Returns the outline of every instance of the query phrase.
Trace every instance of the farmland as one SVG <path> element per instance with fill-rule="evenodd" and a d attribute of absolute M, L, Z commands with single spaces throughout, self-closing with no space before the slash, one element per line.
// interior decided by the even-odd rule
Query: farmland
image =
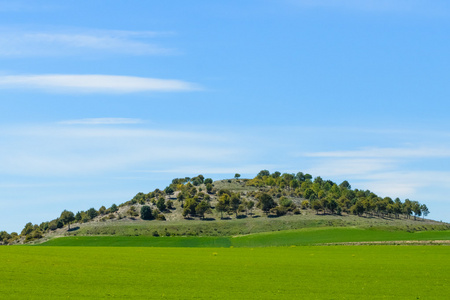
<path fill-rule="evenodd" d="M 416 241 L 439 240 L 450 240 L 450 231 L 429 231 L 409 232 L 397 230 L 353 228 L 316 227 L 318 228 L 307 228 L 296 230 L 288 230 L 272 232 L 267 232 L 230 237 L 225 236 L 221 237 L 213 236 L 191 237 L 176 236 L 168 237 L 138 236 L 74 236 L 55 238 L 40 245 L 49 246 L 109 246 L 142 247 L 146 246 L 155 247 L 250 247 L 290 246 L 293 245 L 300 246 L 330 243 L 362 242 L 383 241 Z"/>
<path fill-rule="evenodd" d="M 222 298 L 269 298 L 348 299 L 375 298 L 406 299 L 444 299 L 450 291 L 450 252 L 447 246 L 322 246 L 247 248 L 224 248 L 82 247 L 47 247 L 14 246 L 0 248 L 2 260 L 0 293 L 11 299 L 23 298 L 32 299 L 93 298 L 125 298 L 129 299 L 158 298 L 194 298 L 199 299 Z"/>

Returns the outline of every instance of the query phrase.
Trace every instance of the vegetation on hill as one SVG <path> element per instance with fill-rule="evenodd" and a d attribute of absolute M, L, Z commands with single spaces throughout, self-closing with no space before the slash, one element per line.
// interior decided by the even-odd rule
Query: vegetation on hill
<path fill-rule="evenodd" d="M 114 204 L 107 208 L 103 206 L 97 210 L 93 208 L 75 213 L 64 210 L 58 218 L 39 224 L 27 223 L 20 234 L 14 233 L 0 232 L 0 244 L 7 244 L 32 241 L 62 230 L 66 233 L 83 233 L 83 224 L 117 224 L 122 227 L 132 226 L 135 235 L 215 235 L 234 234 L 232 230 L 222 232 L 210 223 L 203 221 L 218 221 L 234 219 L 248 219 L 252 222 L 237 222 L 236 225 L 247 224 L 247 229 L 241 229 L 235 234 L 245 234 L 265 231 L 267 222 L 257 222 L 254 217 L 268 218 L 280 229 L 298 229 L 306 226 L 305 217 L 313 215 L 348 216 L 395 220 L 415 220 L 421 216 L 427 217 L 429 211 L 427 206 L 416 201 L 395 199 L 388 197 L 383 198 L 368 190 L 352 189 L 348 180 L 338 184 L 332 181 L 299 172 L 295 174 L 275 172 L 271 173 L 267 170 L 262 170 L 252 179 L 240 179 L 240 174 L 236 174 L 233 179 L 214 181 L 201 175 L 191 178 L 176 178 L 163 190 L 157 189 L 148 193 L 138 193 L 130 200 L 119 205 Z M 152 227 L 165 227 L 164 231 L 154 230 L 149 233 L 147 228 L 140 230 L 142 222 L 157 222 L 151 220 L 170 221 L 162 225 L 157 225 Z M 102 226 L 104 230 L 92 229 L 92 227 L 83 234 L 117 234 L 111 226 Z M 187 221 L 192 222 L 193 230 L 170 230 L 170 225 Z M 273 220 L 286 215 L 292 216 L 288 219 L 290 225 L 285 227 Z M 208 227 L 216 229 L 213 233 Z M 339 223 L 348 225 L 348 221 Z M 61 229 L 67 225 L 67 230 Z"/>

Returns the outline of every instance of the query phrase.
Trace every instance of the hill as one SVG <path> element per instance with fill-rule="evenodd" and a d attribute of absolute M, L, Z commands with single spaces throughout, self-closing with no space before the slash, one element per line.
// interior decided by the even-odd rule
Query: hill
<path fill-rule="evenodd" d="M 449 224 L 429 220 L 424 218 L 429 212 L 427 206 L 416 201 L 393 199 L 389 197 L 381 197 L 368 190 L 353 190 L 347 180 L 339 184 L 303 173 L 291 174 L 262 170 L 254 179 L 240 179 L 239 173 L 232 179 L 213 181 L 200 175 L 193 178 L 176 178 L 163 190 L 157 189 L 148 193 L 138 193 L 130 200 L 118 205 L 114 204 L 110 207 L 91 208 L 85 211 L 73 212 L 63 211 L 60 217 L 40 225 L 27 223 L 20 234 L 0 233 L 0 243 L 25 243 L 35 241 L 42 242 L 58 236 L 87 236 L 98 235 L 133 236 L 182 236 L 227 237 L 277 231 L 296 230 L 308 228 L 337 227 L 345 227 L 382 230 L 387 232 L 398 231 L 407 232 L 450 229 Z"/>

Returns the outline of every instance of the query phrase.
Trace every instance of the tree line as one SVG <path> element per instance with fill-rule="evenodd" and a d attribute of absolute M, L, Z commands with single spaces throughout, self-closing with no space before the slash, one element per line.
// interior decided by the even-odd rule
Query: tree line
<path fill-rule="evenodd" d="M 402 202 L 399 198 L 381 197 L 377 195 L 369 190 L 352 189 L 350 183 L 346 180 L 339 184 L 329 180 L 324 180 L 319 176 L 313 179 L 312 175 L 299 172 L 295 174 L 275 172 L 271 173 L 267 170 L 261 170 L 255 178 L 249 180 L 246 184 L 250 186 L 255 186 L 267 189 L 268 194 L 279 196 L 286 195 L 305 199 L 301 204 L 301 208 L 305 209 L 309 208 L 314 210 L 318 213 L 329 214 L 340 214 L 343 212 L 360 216 L 371 216 L 400 218 L 401 215 L 407 218 L 424 216 L 425 218 L 429 213 L 428 207 L 424 204 L 407 199 Z"/>

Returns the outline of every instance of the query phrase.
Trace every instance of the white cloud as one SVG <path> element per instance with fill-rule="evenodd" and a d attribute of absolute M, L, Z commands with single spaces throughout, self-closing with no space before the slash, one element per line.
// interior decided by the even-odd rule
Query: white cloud
<path fill-rule="evenodd" d="M 161 79 L 141 77 L 106 75 L 76 75 L 54 74 L 48 75 L 12 75 L 0 76 L 0 88 L 7 89 L 35 89 L 49 91 L 72 93 L 123 93 L 146 92 L 166 92 L 189 91 L 199 90 L 200 87 L 192 83 L 179 80 Z"/>
<path fill-rule="evenodd" d="M 407 165 L 420 165 L 423 160 L 438 162 L 444 163 L 450 156 L 450 150 L 445 147 L 414 147 L 409 148 L 366 148 L 358 150 L 319 152 L 306 153 L 302 156 L 312 159 L 312 167 L 306 171 L 328 178 L 337 178 L 349 180 L 354 188 L 368 189 L 382 196 L 408 198 L 427 202 L 431 200 L 436 201 L 444 201 L 442 195 L 449 192 L 448 183 L 450 179 L 450 172 L 446 172 L 432 169 L 427 170 L 421 167 L 421 171 L 411 170 Z M 441 191 L 435 196 L 431 196 L 432 191 Z"/>
<path fill-rule="evenodd" d="M 67 120 L 58 122 L 59 124 L 68 125 L 111 125 L 132 124 L 138 124 L 143 123 L 143 121 L 139 119 L 127 118 L 85 118 L 87 119 Z"/>
<path fill-rule="evenodd" d="M 114 54 L 149 55 L 158 55 L 175 54 L 175 50 L 162 47 L 147 41 L 147 39 L 169 34 L 168 33 L 147 31 L 91 31 L 69 32 L 39 32 L 16 30 L 10 28 L 4 29 L 0 29 L 0 56 L 35 56 L 58 55 L 64 56 L 71 55 L 91 53 L 98 53 L 104 55 L 111 53 Z"/>
<path fill-rule="evenodd" d="M 65 123 L 52 126 L 34 127 L 27 127 L 12 129 L 2 129 L 0 137 L 4 144 L 0 149 L 0 175 L 15 175 L 46 176 L 61 175 L 72 176 L 84 174 L 102 174 L 106 172 L 117 172 L 141 169 L 157 170 L 162 169 L 172 169 L 194 164 L 219 165 L 228 164 L 239 165 L 241 157 L 246 152 L 235 144 L 234 138 L 223 135 L 205 134 L 197 132 L 141 129 L 123 129 L 112 127 L 69 126 Z"/>

